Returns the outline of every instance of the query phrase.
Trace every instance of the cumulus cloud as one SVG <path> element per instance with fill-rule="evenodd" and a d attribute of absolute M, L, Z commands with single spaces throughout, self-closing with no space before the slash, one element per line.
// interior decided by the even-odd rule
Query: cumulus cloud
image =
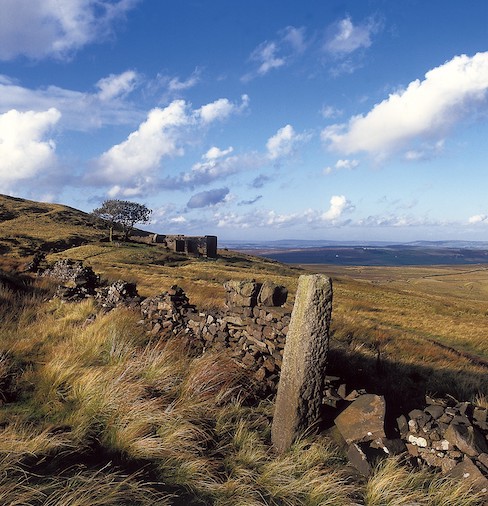
<path fill-rule="evenodd" d="M 324 174 L 328 175 L 336 171 L 345 170 L 352 170 L 358 167 L 359 165 L 359 161 L 354 159 L 339 159 L 333 167 L 329 166 L 324 169 Z"/>
<path fill-rule="evenodd" d="M 378 24 L 371 18 L 362 23 L 355 25 L 349 16 L 333 24 L 329 27 L 324 46 L 324 50 L 329 53 L 342 56 L 353 52 L 361 48 L 367 48 L 371 46 L 372 42 L 371 37 L 378 29 Z"/>
<path fill-rule="evenodd" d="M 351 203 L 347 200 L 345 196 L 342 195 L 338 196 L 332 196 L 330 200 L 330 207 L 322 216 L 323 221 L 335 221 L 339 219 L 345 211 L 352 208 Z"/>
<path fill-rule="evenodd" d="M 233 148 L 232 147 L 222 151 L 217 148 L 211 148 L 207 153 L 203 155 L 203 161 L 195 163 L 191 168 L 191 170 L 184 173 L 175 181 L 173 181 L 173 185 L 179 187 L 188 186 L 192 187 L 209 183 L 216 180 L 221 180 L 233 174 L 243 171 L 253 170 L 262 164 L 262 157 L 256 153 L 251 153 L 236 155 L 232 155 Z"/>
<path fill-rule="evenodd" d="M 201 192 L 196 194 L 191 197 L 187 204 L 187 207 L 192 209 L 213 206 L 222 202 L 223 202 L 229 193 L 229 188 L 225 187 L 224 188 L 220 188 Z"/>
<path fill-rule="evenodd" d="M 111 74 L 107 77 L 101 79 L 97 82 L 97 86 L 99 89 L 98 97 L 103 101 L 109 100 L 126 95 L 134 89 L 137 83 L 138 75 L 135 71 L 129 70 L 119 74 Z"/>
<path fill-rule="evenodd" d="M 179 129 L 189 123 L 190 119 L 187 113 L 187 107 L 184 101 L 178 100 L 173 102 L 164 109 L 158 108 L 152 109 L 148 114 L 147 118 L 136 131 L 132 132 L 125 141 L 112 147 L 100 156 L 98 163 L 98 171 L 93 177 L 105 182 L 116 183 L 121 183 L 137 180 L 158 167 L 163 156 L 173 156 L 182 154 L 182 149 L 179 145 L 180 135 Z M 145 181 L 150 183 L 150 179 Z"/>
<path fill-rule="evenodd" d="M 47 169 L 52 169 L 56 161 L 55 150 L 56 146 L 53 139 L 47 138 L 49 133 L 59 120 L 61 115 L 57 109 L 52 108 L 41 112 L 32 111 L 20 112 L 16 110 L 12 110 L 0 115 L 0 183 L 5 188 L 13 183 L 30 178 Z"/>
<path fill-rule="evenodd" d="M 304 134 L 297 134 L 291 125 L 287 123 L 287 125 L 279 129 L 276 134 L 269 138 L 266 145 L 268 159 L 275 160 L 290 155 L 293 151 L 297 144 L 303 141 L 308 137 Z"/>
<path fill-rule="evenodd" d="M 369 113 L 352 117 L 347 124 L 338 124 L 330 126 L 322 131 L 322 139 L 333 149 L 345 154 L 349 154 L 363 151 L 379 157 L 385 156 L 405 147 L 407 144 L 427 138 L 438 138 L 443 137 L 447 129 L 474 111 L 476 107 L 486 103 L 486 92 L 488 88 L 488 51 L 470 57 L 465 55 L 457 56 L 446 63 L 427 72 L 423 81 L 417 80 L 410 83 L 406 89 L 392 94 L 384 101 L 374 106 Z"/>
<path fill-rule="evenodd" d="M 224 150 L 220 150 L 219 148 L 214 146 L 209 149 L 202 157 L 208 160 L 215 160 L 226 156 L 233 152 L 234 148 L 231 146 L 228 148 Z"/>
<path fill-rule="evenodd" d="M 237 104 L 233 103 L 226 98 L 222 98 L 203 106 L 199 109 L 195 111 L 196 116 L 199 117 L 205 125 L 217 120 L 223 120 L 232 114 L 242 112 L 248 107 L 249 101 L 249 96 L 245 94 L 241 96 L 242 104 Z"/>
<path fill-rule="evenodd" d="M 234 212 L 217 212 L 213 215 L 216 222 L 216 226 L 222 228 L 240 228 L 244 229 L 253 228 L 283 228 L 302 227 L 319 228 L 344 225 L 350 222 L 341 218 L 348 211 L 355 208 L 344 196 L 332 196 L 330 202 L 330 206 L 328 210 L 324 212 L 316 209 L 308 209 L 303 211 L 290 213 L 281 213 L 274 210 L 266 210 L 262 209 L 255 211 L 242 214 L 238 214 Z"/>
<path fill-rule="evenodd" d="M 137 0 L 65 0 L 61 2 L 57 0 L 2 0 L 2 13 L 0 17 L 0 60 L 11 60 L 21 55 L 36 59 L 52 56 L 58 58 L 67 58 L 75 51 L 89 43 L 99 41 L 112 33 L 113 25 L 140 1 Z"/>

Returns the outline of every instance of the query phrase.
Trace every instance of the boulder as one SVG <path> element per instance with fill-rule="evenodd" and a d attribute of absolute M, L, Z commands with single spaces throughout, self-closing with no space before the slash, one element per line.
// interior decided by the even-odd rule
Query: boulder
<path fill-rule="evenodd" d="M 359 442 L 364 442 L 386 437 L 384 430 L 384 424 L 386 407 L 384 397 L 372 394 L 366 394 L 359 397 L 338 416 L 335 420 L 335 424 L 348 444 Z"/>
<path fill-rule="evenodd" d="M 454 423 L 451 423 L 445 433 L 444 436 L 447 441 L 456 447 L 462 452 L 470 457 L 474 457 L 482 453 L 488 453 L 488 447 L 485 439 L 483 436 L 475 427 L 471 426 L 458 425 Z"/>
<path fill-rule="evenodd" d="M 265 281 L 262 286 L 259 292 L 257 299 L 257 304 L 261 306 L 271 306 L 276 307 L 281 306 L 285 303 L 287 299 L 288 291 L 284 286 L 276 284 L 270 281 Z"/>

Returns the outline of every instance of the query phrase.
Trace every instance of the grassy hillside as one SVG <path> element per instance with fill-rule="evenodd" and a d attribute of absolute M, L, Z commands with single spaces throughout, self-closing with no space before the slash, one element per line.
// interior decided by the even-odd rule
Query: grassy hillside
<path fill-rule="evenodd" d="M 95 224 L 92 218 L 88 214 L 64 205 L 42 203 L 6 196 L 0 194 L 0 253 L 19 256 L 31 255 L 36 250 L 40 249 L 47 251 L 54 249 L 63 249 L 89 241 L 102 239 L 106 234 L 100 225 Z"/>
<path fill-rule="evenodd" d="M 241 505 L 376 506 L 408 504 L 466 506 L 483 504 L 482 500 L 462 486 L 424 470 L 415 472 L 393 459 L 379 466 L 369 479 L 359 478 L 332 439 L 325 434 L 300 439 L 288 454 L 276 456 L 269 445 L 273 398 L 250 402 L 250 383 L 244 372 L 224 355 L 209 354 L 196 359 L 176 341 L 164 344 L 150 340 L 137 323 L 141 315 L 122 308 L 98 317 L 93 324 L 85 325 L 87 317 L 97 311 L 91 299 L 75 305 L 49 299 L 55 287 L 44 278 L 1 272 L 1 268 L 19 271 L 36 247 L 49 251 L 48 262 L 65 257 L 82 260 L 108 280 L 123 279 L 136 282 L 141 295 L 160 294 L 176 282 L 199 308 L 222 305 L 224 294 L 222 283 L 229 279 L 273 280 L 290 288 L 288 307 L 292 307 L 298 276 L 305 271 L 273 261 L 221 249 L 217 259 L 190 258 L 150 244 L 101 242 L 107 231 L 95 228 L 86 214 L 67 207 L 2 197 L 0 234 L 0 348 L 0 496 L 2 504 L 70 506 L 90 504 L 101 506 L 136 505 Z M 486 405 L 488 393 L 486 332 L 488 271 L 484 268 L 347 268 L 328 266 L 309 266 L 334 278 L 334 303 L 329 373 L 345 378 L 349 386 L 387 395 L 390 415 L 419 406 L 425 394 L 447 394 Z"/>

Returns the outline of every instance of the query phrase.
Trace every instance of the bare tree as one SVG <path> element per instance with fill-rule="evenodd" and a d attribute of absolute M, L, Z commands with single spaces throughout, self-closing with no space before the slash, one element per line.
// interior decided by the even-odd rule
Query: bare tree
<path fill-rule="evenodd" d="M 92 213 L 95 217 L 103 219 L 107 222 L 109 229 L 109 239 L 111 243 L 113 239 L 113 229 L 118 225 L 122 228 L 124 235 L 124 240 L 128 240 L 135 224 L 149 222 L 152 211 L 144 205 L 135 202 L 114 199 L 104 201 L 101 207 L 93 210 Z"/>

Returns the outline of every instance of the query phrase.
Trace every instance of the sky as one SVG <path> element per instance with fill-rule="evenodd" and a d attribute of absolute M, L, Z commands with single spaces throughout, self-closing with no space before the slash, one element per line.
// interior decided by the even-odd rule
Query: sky
<path fill-rule="evenodd" d="M 0 193 L 40 201 L 62 203 L 89 212 L 109 198 L 143 203 L 153 211 L 149 229 L 161 233 L 214 234 L 223 240 L 321 239 L 342 241 L 488 240 L 488 1 L 479 0 L 0 0 Z"/>

